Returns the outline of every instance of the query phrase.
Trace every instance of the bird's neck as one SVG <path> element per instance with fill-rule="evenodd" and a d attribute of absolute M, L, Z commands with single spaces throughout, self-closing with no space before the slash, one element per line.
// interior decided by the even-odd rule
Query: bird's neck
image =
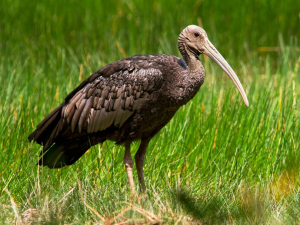
<path fill-rule="evenodd" d="M 179 42 L 178 45 L 178 49 L 179 47 L 180 52 L 183 57 L 184 60 L 188 66 L 191 73 L 198 73 L 196 72 L 202 69 L 202 64 L 198 57 L 198 55 L 190 50 L 187 46 L 182 43 Z"/>
<path fill-rule="evenodd" d="M 201 70 L 203 69 L 202 63 L 201 62 L 197 56 L 192 56 L 194 55 L 188 57 L 184 57 L 184 59 L 189 68 L 191 74 L 196 74 Z"/>

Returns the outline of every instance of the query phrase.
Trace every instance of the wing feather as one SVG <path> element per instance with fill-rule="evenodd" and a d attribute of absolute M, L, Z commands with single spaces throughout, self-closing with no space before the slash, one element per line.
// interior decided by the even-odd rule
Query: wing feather
<path fill-rule="evenodd" d="M 100 119 L 100 121 L 98 125 L 99 125 L 98 129 L 95 130 L 98 131 L 105 130 L 106 128 L 106 122 L 105 124 L 106 120 L 107 114 L 104 107 L 103 109 L 102 107 L 101 112 L 99 117 Z"/>
<path fill-rule="evenodd" d="M 86 121 L 89 114 L 90 113 L 93 101 L 93 97 L 89 97 L 87 101 L 80 116 L 78 124 L 78 129 L 79 133 L 81 133 L 83 126 L 85 122 Z"/>
<path fill-rule="evenodd" d="M 78 99 L 82 99 L 83 97 L 82 93 L 80 92 L 78 92 L 72 99 L 70 103 L 71 104 L 66 105 L 65 107 L 64 105 L 63 111 L 62 109 L 63 115 L 61 116 L 66 117 L 67 117 L 67 115 L 73 114 L 69 112 L 72 111 L 74 107 L 74 105 L 80 100 Z"/>
<path fill-rule="evenodd" d="M 92 133 L 102 131 L 111 126 L 119 128 L 142 106 L 152 92 L 157 90 L 161 87 L 163 79 L 162 72 L 158 69 L 148 68 L 150 69 L 142 69 L 135 65 L 129 65 L 130 70 L 125 68 L 112 74 L 109 76 L 97 76 L 92 82 L 88 83 L 75 93 L 73 97 L 70 97 L 63 108 L 62 113 L 63 117 L 70 126 L 72 132 L 78 131 L 80 133 L 84 131 L 88 133 Z"/>
<path fill-rule="evenodd" d="M 97 109 L 99 110 L 96 110 L 96 112 L 93 118 L 93 120 L 90 124 L 89 122 L 89 126 L 93 127 L 91 128 L 91 132 L 96 132 L 100 129 L 101 117 L 100 118 L 101 113 L 101 109 Z"/>
<path fill-rule="evenodd" d="M 94 116 L 97 114 L 97 110 L 96 110 L 93 108 L 92 107 L 88 120 L 87 133 L 92 133 L 95 126 L 95 120 L 99 117 Z"/>
<path fill-rule="evenodd" d="M 95 96 L 93 102 L 93 108 L 96 108 L 98 103 L 100 99 L 98 96 Z"/>
<path fill-rule="evenodd" d="M 83 98 L 81 102 L 78 109 L 76 109 L 72 119 L 71 126 L 71 131 L 74 132 L 75 130 L 76 125 L 77 127 L 77 123 L 80 117 L 82 111 L 84 107 L 87 100 L 88 99 Z"/>

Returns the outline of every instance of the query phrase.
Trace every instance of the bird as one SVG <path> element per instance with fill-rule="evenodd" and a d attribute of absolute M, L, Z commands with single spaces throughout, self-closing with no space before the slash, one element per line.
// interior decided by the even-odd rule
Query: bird
<path fill-rule="evenodd" d="M 178 40 L 178 48 L 183 58 L 165 54 L 137 55 L 122 59 L 105 66 L 92 74 L 67 95 L 63 102 L 41 121 L 33 132 L 29 135 L 28 140 L 38 143 L 42 148 L 38 165 L 53 168 L 60 168 L 74 163 L 91 147 L 109 140 L 125 147 L 124 162 L 130 188 L 135 188 L 132 174 L 134 162 L 131 156 L 130 147 L 133 142 L 141 141 L 135 156 L 135 160 L 140 189 L 144 192 L 146 188 L 143 169 L 146 151 L 150 141 L 173 117 L 178 109 L 189 102 L 197 93 L 204 81 L 205 72 L 199 56 L 205 54 L 220 66 L 234 83 L 241 95 L 245 105 L 249 108 L 249 103 L 245 92 L 237 76 L 230 66 L 209 40 L 204 29 L 195 25 L 188 25 L 180 34 Z"/>

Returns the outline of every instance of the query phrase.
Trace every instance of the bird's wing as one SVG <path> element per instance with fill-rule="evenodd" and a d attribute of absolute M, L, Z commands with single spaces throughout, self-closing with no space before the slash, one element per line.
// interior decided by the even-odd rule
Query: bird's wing
<path fill-rule="evenodd" d="M 161 87 L 163 78 L 160 70 L 152 68 L 140 68 L 136 65 L 128 64 L 127 68 L 123 68 L 115 72 L 108 76 L 106 74 L 98 76 L 92 81 L 87 83 L 80 89 L 75 92 L 71 92 L 72 96 L 70 99 L 70 94 L 66 99 L 66 103 L 62 109 L 61 116 L 64 120 L 63 124 L 67 123 L 71 127 L 71 131 L 80 133 L 84 131 L 88 133 L 92 133 L 104 130 L 112 125 L 118 128 L 120 128 L 124 123 L 143 103 L 147 98 L 150 93 L 157 90 Z"/>
<path fill-rule="evenodd" d="M 42 120 L 34 131 L 29 135 L 28 140 L 33 140 L 42 145 L 46 149 L 51 146 L 56 138 L 60 135 L 61 131 L 71 127 L 71 131 L 91 133 L 103 130 L 110 126 L 121 127 L 124 123 L 143 103 L 147 98 L 148 95 L 157 90 L 162 86 L 163 77 L 160 69 L 154 69 L 152 56 L 133 56 L 133 57 L 117 61 L 104 67 L 93 74 L 85 80 L 66 97 L 65 101 Z"/>

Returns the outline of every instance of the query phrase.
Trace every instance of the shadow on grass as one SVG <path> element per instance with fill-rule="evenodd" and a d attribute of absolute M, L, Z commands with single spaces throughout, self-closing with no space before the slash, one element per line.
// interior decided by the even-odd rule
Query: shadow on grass
<path fill-rule="evenodd" d="M 194 220 L 199 221 L 199 224 L 203 223 L 207 224 L 211 224 L 222 223 L 228 220 L 229 218 L 228 214 L 224 209 L 222 201 L 217 198 L 207 199 L 201 198 L 197 198 L 190 196 L 187 192 L 181 191 L 176 196 L 178 202 L 186 213 L 190 215 L 193 219 Z"/>
<path fill-rule="evenodd" d="M 241 222 L 245 224 L 257 224 L 266 222 L 269 218 L 270 214 L 270 209 L 267 205 L 265 201 L 261 200 L 259 196 L 251 191 L 247 192 L 241 195 L 235 200 L 228 202 L 228 198 L 225 198 L 221 196 L 208 197 L 206 196 L 199 196 L 195 197 L 185 191 L 177 191 L 176 200 L 187 214 L 191 216 L 193 221 L 202 224 L 229 224 L 237 222 Z"/>

